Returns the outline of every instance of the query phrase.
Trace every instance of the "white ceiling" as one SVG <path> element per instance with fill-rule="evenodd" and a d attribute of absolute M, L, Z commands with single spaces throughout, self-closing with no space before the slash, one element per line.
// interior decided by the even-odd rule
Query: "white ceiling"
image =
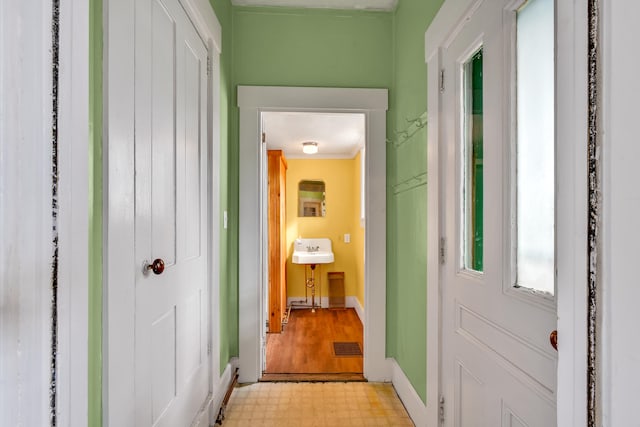
<path fill-rule="evenodd" d="M 280 6 L 302 8 L 342 9 L 366 10 L 393 11 L 397 4 L 398 0 L 232 0 L 232 5 L 243 6 Z"/>
<path fill-rule="evenodd" d="M 267 150 L 283 150 L 286 158 L 353 158 L 364 145 L 365 139 L 365 114 L 353 113 L 322 113 L 300 112 L 265 112 L 261 115 L 263 119 L 263 130 L 266 134 Z M 308 155 L 302 152 L 302 143 L 306 141 L 313 141 L 318 143 L 318 154 Z"/>

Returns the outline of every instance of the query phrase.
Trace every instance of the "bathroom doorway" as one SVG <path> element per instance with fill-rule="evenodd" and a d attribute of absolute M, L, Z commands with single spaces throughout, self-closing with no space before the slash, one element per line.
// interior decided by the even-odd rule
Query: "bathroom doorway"
<path fill-rule="evenodd" d="M 261 113 L 262 133 L 263 192 L 266 196 L 265 256 L 264 313 L 268 322 L 262 379 L 283 379 L 320 378 L 363 379 L 364 260 L 365 210 L 364 174 L 366 122 L 364 113 L 269 111 Z"/>
<path fill-rule="evenodd" d="M 266 271 L 266 183 L 263 177 L 265 167 L 263 153 L 267 146 L 262 141 L 262 112 L 293 112 L 359 113 L 365 116 L 366 147 L 365 166 L 365 224 L 365 270 L 363 374 L 368 381 L 390 381 L 392 374 L 385 352 L 386 308 L 386 113 L 388 106 L 388 91 L 383 89 L 299 87 L 238 86 L 239 128 L 239 239 L 238 298 L 239 320 L 239 382 L 256 382 L 261 378 L 266 354 L 266 317 L 264 287 L 267 280 Z"/>

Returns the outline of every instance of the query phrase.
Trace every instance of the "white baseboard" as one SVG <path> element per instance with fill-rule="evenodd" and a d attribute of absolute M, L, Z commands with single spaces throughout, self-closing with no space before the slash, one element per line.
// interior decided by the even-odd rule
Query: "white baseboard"
<path fill-rule="evenodd" d="M 214 387 L 210 416 L 210 425 L 215 425 L 216 420 L 224 398 L 231 383 L 239 363 L 237 358 L 232 358 L 227 365 L 218 382 L 217 387 Z"/>
<path fill-rule="evenodd" d="M 190 427 L 207 427 L 210 425 L 210 421 L 212 417 L 211 411 L 212 395 L 211 392 L 207 397 L 206 401 L 205 401 L 200 410 L 191 424 Z"/>
<path fill-rule="evenodd" d="M 357 314 L 363 325 L 363 327 L 365 323 L 364 318 L 364 309 L 360 303 L 357 297 L 353 296 L 345 296 L 345 307 L 350 308 L 354 308 Z M 287 297 L 287 306 L 289 306 L 293 303 L 292 309 L 303 308 L 307 308 L 311 306 L 311 297 L 308 297 L 306 301 L 305 301 L 304 297 Z M 315 298 L 316 307 L 327 308 L 329 307 L 329 297 L 323 297 L 321 298 Z"/>
<path fill-rule="evenodd" d="M 399 397 L 403 403 L 409 415 L 416 426 L 427 426 L 427 410 L 426 406 L 394 358 L 388 358 L 392 371 L 392 383 Z"/>
<path fill-rule="evenodd" d="M 365 322 L 364 309 L 360 303 L 357 297 L 353 296 L 347 296 L 346 299 L 345 304 L 346 302 L 346 307 L 353 308 L 354 308 L 357 314 L 360 319 L 363 326 L 365 325 Z"/>

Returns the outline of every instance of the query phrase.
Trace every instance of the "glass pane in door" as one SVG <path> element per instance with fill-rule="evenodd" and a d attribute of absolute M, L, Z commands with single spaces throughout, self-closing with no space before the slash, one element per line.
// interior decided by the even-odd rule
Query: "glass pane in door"
<path fill-rule="evenodd" d="M 550 295 L 554 295 L 555 281 L 555 113 L 554 61 L 555 57 L 554 44 L 554 0 L 529 0 L 517 12 L 516 76 L 517 106 L 516 167 L 516 276 L 515 286 Z"/>
<path fill-rule="evenodd" d="M 481 47 L 463 65 L 463 127 L 462 131 L 463 141 L 463 148 L 462 152 L 463 164 L 462 172 L 463 176 L 462 196 L 463 204 L 462 227 L 463 269 L 479 272 L 483 272 L 483 145 L 483 52 Z"/>

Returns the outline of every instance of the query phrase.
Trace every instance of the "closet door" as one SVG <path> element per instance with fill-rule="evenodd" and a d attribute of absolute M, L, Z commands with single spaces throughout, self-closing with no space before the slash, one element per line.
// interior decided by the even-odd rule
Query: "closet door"
<path fill-rule="evenodd" d="M 209 313 L 207 278 L 207 160 L 207 50 L 178 0 L 136 0 L 135 81 L 135 262 L 136 267 L 135 315 L 135 425 L 139 427 L 152 426 L 187 426 L 191 424 L 207 399 L 210 377 L 207 337 Z"/>

